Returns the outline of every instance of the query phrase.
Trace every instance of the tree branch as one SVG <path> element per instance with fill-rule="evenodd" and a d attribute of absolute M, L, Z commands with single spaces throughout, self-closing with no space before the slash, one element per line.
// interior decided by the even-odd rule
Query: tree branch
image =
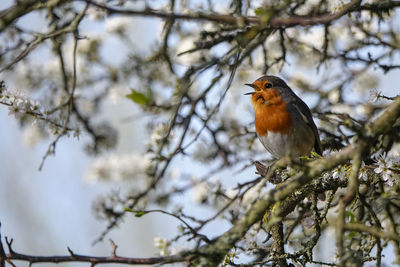
<path fill-rule="evenodd" d="M 209 14 L 198 12 L 194 14 L 186 14 L 169 12 L 165 12 L 149 9 L 142 10 L 124 9 L 119 9 L 89 0 L 78 0 L 86 2 L 94 6 L 106 10 L 110 15 L 118 14 L 148 17 L 155 17 L 168 20 L 174 20 L 178 19 L 183 20 L 188 20 L 209 21 L 231 25 L 259 25 L 263 24 L 262 19 L 259 17 L 250 16 L 244 17 L 240 17 L 232 15 Z M 362 0 L 353 0 L 353 1 L 343 6 L 339 12 L 332 14 L 326 14 L 318 16 L 293 16 L 285 18 L 281 17 L 273 17 L 268 21 L 268 25 L 274 27 L 292 27 L 300 25 L 303 26 L 321 24 L 327 24 L 338 19 L 349 12 L 362 9 L 362 7 L 358 7 Z"/>
<path fill-rule="evenodd" d="M 363 224 L 359 223 L 348 223 L 343 226 L 344 230 L 360 232 L 365 232 L 370 234 L 376 237 L 388 240 L 392 240 L 395 241 L 400 242 L 400 237 L 398 234 L 394 233 L 383 232 L 376 228 L 367 226 Z"/>
<path fill-rule="evenodd" d="M 39 9 L 47 8 L 56 6 L 63 3 L 69 2 L 70 1 L 56 0 L 41 1 L 33 0 L 26 0 L 24 1 L 20 1 L 16 4 L 7 9 L 0 12 L 0 33 L 12 23 L 19 18 L 29 13 L 34 10 Z"/>
<path fill-rule="evenodd" d="M 181 262 L 187 260 L 187 255 L 183 253 L 171 256 L 159 257 L 140 258 L 122 257 L 116 255 L 116 246 L 112 241 L 112 255 L 107 257 L 91 256 L 76 254 L 68 247 L 68 251 L 70 255 L 60 256 L 37 256 L 15 252 L 12 248 L 13 239 L 9 240 L 6 237 L 6 243 L 8 247 L 9 253 L 5 255 L 4 259 L 0 252 L 0 260 L 4 261 L 5 260 L 10 262 L 14 260 L 21 261 L 25 261 L 31 264 L 36 263 L 50 263 L 73 262 L 88 262 L 93 266 L 97 264 L 108 264 L 112 263 L 123 264 L 135 265 L 142 264 L 147 264 L 168 263 Z M 0 239 L 0 251 L 3 246 Z"/>

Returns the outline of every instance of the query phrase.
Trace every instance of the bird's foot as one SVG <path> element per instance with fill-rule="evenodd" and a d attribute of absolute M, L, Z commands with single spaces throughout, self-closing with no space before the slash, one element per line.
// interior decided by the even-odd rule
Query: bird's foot
<path fill-rule="evenodd" d="M 268 177 L 268 181 L 272 183 L 273 184 L 277 184 L 282 182 L 282 178 L 280 174 L 275 172 L 276 173 L 268 173 L 272 170 L 271 166 L 277 161 L 274 161 L 268 165 L 267 166 L 262 163 L 259 161 L 255 161 L 254 164 L 256 168 L 256 174 L 258 174 L 264 177 Z"/>
<path fill-rule="evenodd" d="M 259 161 L 255 161 L 254 164 L 256 168 L 256 174 L 258 174 L 262 176 L 266 176 L 267 175 L 269 170 L 271 166 L 272 165 L 266 166 L 262 163 Z"/>

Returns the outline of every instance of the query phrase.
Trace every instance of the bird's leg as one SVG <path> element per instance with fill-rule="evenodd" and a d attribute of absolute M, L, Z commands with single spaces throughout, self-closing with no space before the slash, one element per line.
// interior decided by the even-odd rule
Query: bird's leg
<path fill-rule="evenodd" d="M 283 179 L 279 173 L 273 172 L 275 173 L 270 173 L 270 171 L 274 170 L 274 168 L 270 168 L 278 161 L 275 160 L 271 162 L 269 162 L 269 165 L 265 165 L 259 161 L 255 161 L 254 164 L 256 168 L 256 174 L 258 174 L 264 177 L 268 177 L 268 181 L 273 184 L 277 184 L 281 183 Z"/>
<path fill-rule="evenodd" d="M 254 164 L 256 168 L 256 174 L 258 174 L 265 177 L 267 175 L 271 165 L 267 166 L 266 166 L 262 163 L 259 161 L 255 161 Z"/>

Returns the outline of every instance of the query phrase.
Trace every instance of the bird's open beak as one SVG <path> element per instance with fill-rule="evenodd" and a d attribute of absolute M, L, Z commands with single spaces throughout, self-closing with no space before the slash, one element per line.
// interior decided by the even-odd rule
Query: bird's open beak
<path fill-rule="evenodd" d="M 253 84 L 244 84 L 251 87 L 255 89 L 258 88 Z M 256 92 L 248 92 L 250 93 L 246 93 L 243 95 L 252 95 Z"/>

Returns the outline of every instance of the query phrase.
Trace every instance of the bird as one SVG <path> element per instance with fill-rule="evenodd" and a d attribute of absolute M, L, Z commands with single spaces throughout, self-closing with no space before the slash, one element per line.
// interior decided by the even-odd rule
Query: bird
<path fill-rule="evenodd" d="M 322 151 L 318 129 L 313 120 L 311 111 L 305 102 L 292 91 L 285 81 L 278 77 L 270 75 L 266 75 L 259 78 L 252 83 L 246 85 L 251 87 L 255 90 L 244 95 L 251 95 L 251 100 L 255 113 L 255 126 L 257 135 L 260 141 L 269 153 L 276 159 L 280 159 L 287 155 L 293 157 L 297 157 L 309 155 L 313 149 L 317 154 L 322 155 Z"/>

